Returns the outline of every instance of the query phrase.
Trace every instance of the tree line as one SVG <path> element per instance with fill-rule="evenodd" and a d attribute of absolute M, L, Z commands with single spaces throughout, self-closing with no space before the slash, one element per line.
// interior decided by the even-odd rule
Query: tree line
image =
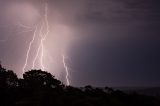
<path fill-rule="evenodd" d="M 154 97 L 136 94 L 137 93 L 127 94 L 119 90 L 115 90 L 109 87 L 105 87 L 104 89 L 93 87 L 89 85 L 88 85 L 84 87 L 79 87 L 67 86 L 60 81 L 56 79 L 53 75 L 45 71 L 39 70 L 32 70 L 28 71 L 23 74 L 23 78 L 18 78 L 14 71 L 5 69 L 0 64 L 0 106 L 160 106 L 160 101 L 159 99 Z"/>

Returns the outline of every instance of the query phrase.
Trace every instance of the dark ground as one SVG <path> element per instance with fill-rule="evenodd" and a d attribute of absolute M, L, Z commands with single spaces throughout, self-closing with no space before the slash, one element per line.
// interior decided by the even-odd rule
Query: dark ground
<path fill-rule="evenodd" d="M 93 87 L 89 85 L 81 88 L 74 87 L 70 86 L 66 86 L 60 81 L 54 78 L 54 76 L 47 72 L 39 70 L 32 70 L 24 73 L 23 75 L 23 79 L 18 79 L 16 74 L 12 71 L 4 69 L 0 64 L 0 106 L 160 106 L 160 99 L 158 93 L 156 94 L 158 95 L 148 95 L 147 92 L 153 94 L 156 90 L 155 88 L 142 90 L 136 90 L 128 92 L 125 91 L 115 90 L 109 87 L 105 87 L 104 89 Z M 158 92 L 160 89 L 158 88 L 157 89 Z"/>

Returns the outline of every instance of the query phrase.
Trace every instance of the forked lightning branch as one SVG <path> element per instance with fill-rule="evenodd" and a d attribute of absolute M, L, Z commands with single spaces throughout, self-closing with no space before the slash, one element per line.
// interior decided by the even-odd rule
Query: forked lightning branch
<path fill-rule="evenodd" d="M 32 38 L 28 45 L 28 48 L 26 52 L 25 62 L 22 71 L 23 69 L 23 73 L 27 70 L 29 69 L 26 69 L 29 62 L 28 62 L 30 55 L 32 49 L 31 49 L 34 44 L 36 37 L 37 35 L 40 39 L 40 42 L 37 48 L 36 49 L 35 57 L 33 58 L 32 65 L 31 69 L 35 69 L 35 65 L 38 60 L 39 60 L 40 66 L 39 68 L 45 71 L 45 66 L 44 62 L 45 58 L 44 55 L 45 51 L 44 47 L 45 49 L 45 45 L 44 43 L 49 35 L 50 30 L 48 18 L 48 5 L 49 4 L 45 3 L 44 8 L 44 14 L 45 15 L 41 16 L 41 21 L 36 25 L 35 26 L 33 29 L 34 29 Z M 69 74 L 68 70 L 69 72 L 67 65 L 65 61 L 65 57 L 66 56 L 62 55 L 62 61 L 66 75 L 65 74 L 66 84 L 69 85 L 70 85 L 70 82 L 68 76 L 69 78 Z M 24 25 L 23 26 L 27 27 L 28 29 L 28 27 Z M 22 26 L 22 24 L 20 24 L 21 26 Z"/>

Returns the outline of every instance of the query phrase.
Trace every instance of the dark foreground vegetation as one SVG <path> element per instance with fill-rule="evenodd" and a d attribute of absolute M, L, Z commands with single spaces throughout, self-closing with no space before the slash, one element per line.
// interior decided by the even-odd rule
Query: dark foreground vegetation
<path fill-rule="evenodd" d="M 13 71 L 4 69 L 0 64 L 0 106 L 160 106 L 160 102 L 159 98 L 148 96 L 139 95 L 135 93 L 131 94 L 126 94 L 121 91 L 115 90 L 111 89 L 113 88 L 106 87 L 103 90 L 99 88 L 94 88 L 91 86 L 87 86 L 80 88 L 78 88 L 70 86 L 66 86 L 60 81 L 54 78 L 54 76 L 47 72 L 46 72 L 39 70 L 32 70 L 24 73 L 23 75 L 23 79 L 18 79 L 16 74 Z"/>

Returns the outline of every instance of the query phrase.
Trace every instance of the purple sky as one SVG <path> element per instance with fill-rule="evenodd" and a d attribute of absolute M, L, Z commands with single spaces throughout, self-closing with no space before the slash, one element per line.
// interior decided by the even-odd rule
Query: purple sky
<path fill-rule="evenodd" d="M 34 33 L 36 24 L 39 32 L 40 28 L 40 24 L 45 13 L 44 9 L 44 5 L 47 1 L 48 5 L 48 20 L 50 31 L 47 38 L 44 42 L 44 57 L 43 61 L 45 66 L 45 70 L 50 72 L 65 83 L 66 81 L 65 77 L 66 75 L 62 60 L 62 55 L 66 56 L 65 62 L 69 70 L 69 78 L 71 85 L 78 86 L 82 86 L 90 84 L 96 86 L 160 86 L 160 29 L 160 13 L 159 0 L 46 0 L 0 0 L 0 60 L 3 66 L 16 72 L 19 77 L 22 76 L 23 71 L 22 69 L 25 63 L 27 50 Z M 30 70 L 40 41 L 39 35 L 38 31 L 31 49 L 26 70 Z M 36 69 L 40 68 L 40 56 L 39 56 L 36 63 Z M 46 25 L 43 30 L 44 34 L 46 30 Z"/>

